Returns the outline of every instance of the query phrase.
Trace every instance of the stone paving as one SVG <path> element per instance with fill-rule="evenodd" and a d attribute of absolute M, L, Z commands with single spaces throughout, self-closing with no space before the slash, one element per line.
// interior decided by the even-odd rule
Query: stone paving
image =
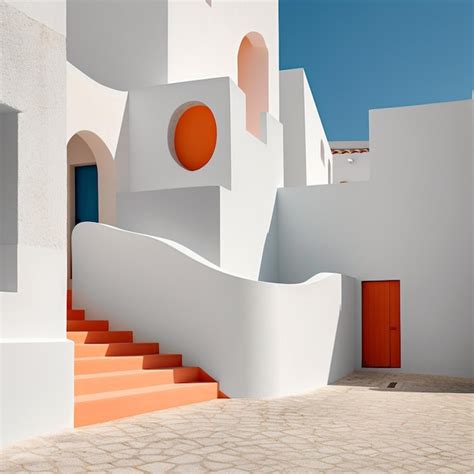
<path fill-rule="evenodd" d="M 148 472 L 175 472 L 188 473 L 211 472 L 235 473 L 244 472 L 286 472 L 290 473 L 325 472 L 474 472 L 473 418 L 474 400 L 472 380 L 435 377 L 358 372 L 351 375 L 330 386 L 303 395 L 270 400 L 251 400 L 245 399 L 219 400 L 133 417 L 47 437 L 38 438 L 9 447 L 2 453 L 1 472 L 110 472 L 123 473 Z M 394 389 L 386 388 L 390 382 L 398 382 Z"/>

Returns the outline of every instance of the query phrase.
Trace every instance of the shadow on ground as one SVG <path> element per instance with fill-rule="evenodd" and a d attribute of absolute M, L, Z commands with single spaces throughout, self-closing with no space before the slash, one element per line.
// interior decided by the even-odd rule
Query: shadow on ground
<path fill-rule="evenodd" d="M 443 393 L 474 393 L 474 379 L 454 377 L 445 377 L 428 375 L 379 372 L 355 372 L 337 381 L 332 385 L 367 388 L 377 391 L 410 392 Z"/>

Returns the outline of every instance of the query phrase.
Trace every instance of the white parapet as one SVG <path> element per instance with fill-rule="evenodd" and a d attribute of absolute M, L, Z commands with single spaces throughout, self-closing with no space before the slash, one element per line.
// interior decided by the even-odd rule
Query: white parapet
<path fill-rule="evenodd" d="M 227 273 L 179 244 L 159 238 L 138 234 L 99 224 L 83 223 L 76 227 L 73 236 L 74 267 L 73 288 L 76 304 L 86 309 L 89 319 L 110 318 L 114 329 L 133 328 L 137 339 L 141 341 L 159 339 L 162 352 L 183 352 L 185 365 L 199 365 L 220 381 L 223 392 L 232 397 L 271 397 L 298 393 L 324 385 L 352 371 L 354 367 L 354 289 L 352 280 L 337 274 L 320 274 L 301 284 L 288 285 L 262 282 L 241 278 Z"/>

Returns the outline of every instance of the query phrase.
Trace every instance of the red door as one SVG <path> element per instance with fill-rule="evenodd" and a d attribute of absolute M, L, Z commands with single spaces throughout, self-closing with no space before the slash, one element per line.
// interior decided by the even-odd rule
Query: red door
<path fill-rule="evenodd" d="M 400 347 L 400 281 L 367 281 L 362 283 L 362 367 L 396 368 L 401 366 Z"/>

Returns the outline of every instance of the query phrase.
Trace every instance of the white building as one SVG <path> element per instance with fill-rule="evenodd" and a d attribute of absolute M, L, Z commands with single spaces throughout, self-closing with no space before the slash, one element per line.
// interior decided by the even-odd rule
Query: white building
<path fill-rule="evenodd" d="M 472 100 L 450 103 L 371 111 L 369 144 L 329 144 L 303 70 L 278 71 L 278 2 L 231 2 L 220 0 L 87 2 L 71 0 L 47 3 L 0 1 L 0 184 L 1 435 L 3 445 L 33 435 L 220 396 L 272 397 L 301 392 L 326 384 L 354 370 L 388 370 L 472 377 L 473 303 L 473 205 Z M 86 313 L 65 308 L 68 284 L 72 289 L 74 308 L 84 308 Z M 331 148 L 353 152 L 332 154 Z"/>

